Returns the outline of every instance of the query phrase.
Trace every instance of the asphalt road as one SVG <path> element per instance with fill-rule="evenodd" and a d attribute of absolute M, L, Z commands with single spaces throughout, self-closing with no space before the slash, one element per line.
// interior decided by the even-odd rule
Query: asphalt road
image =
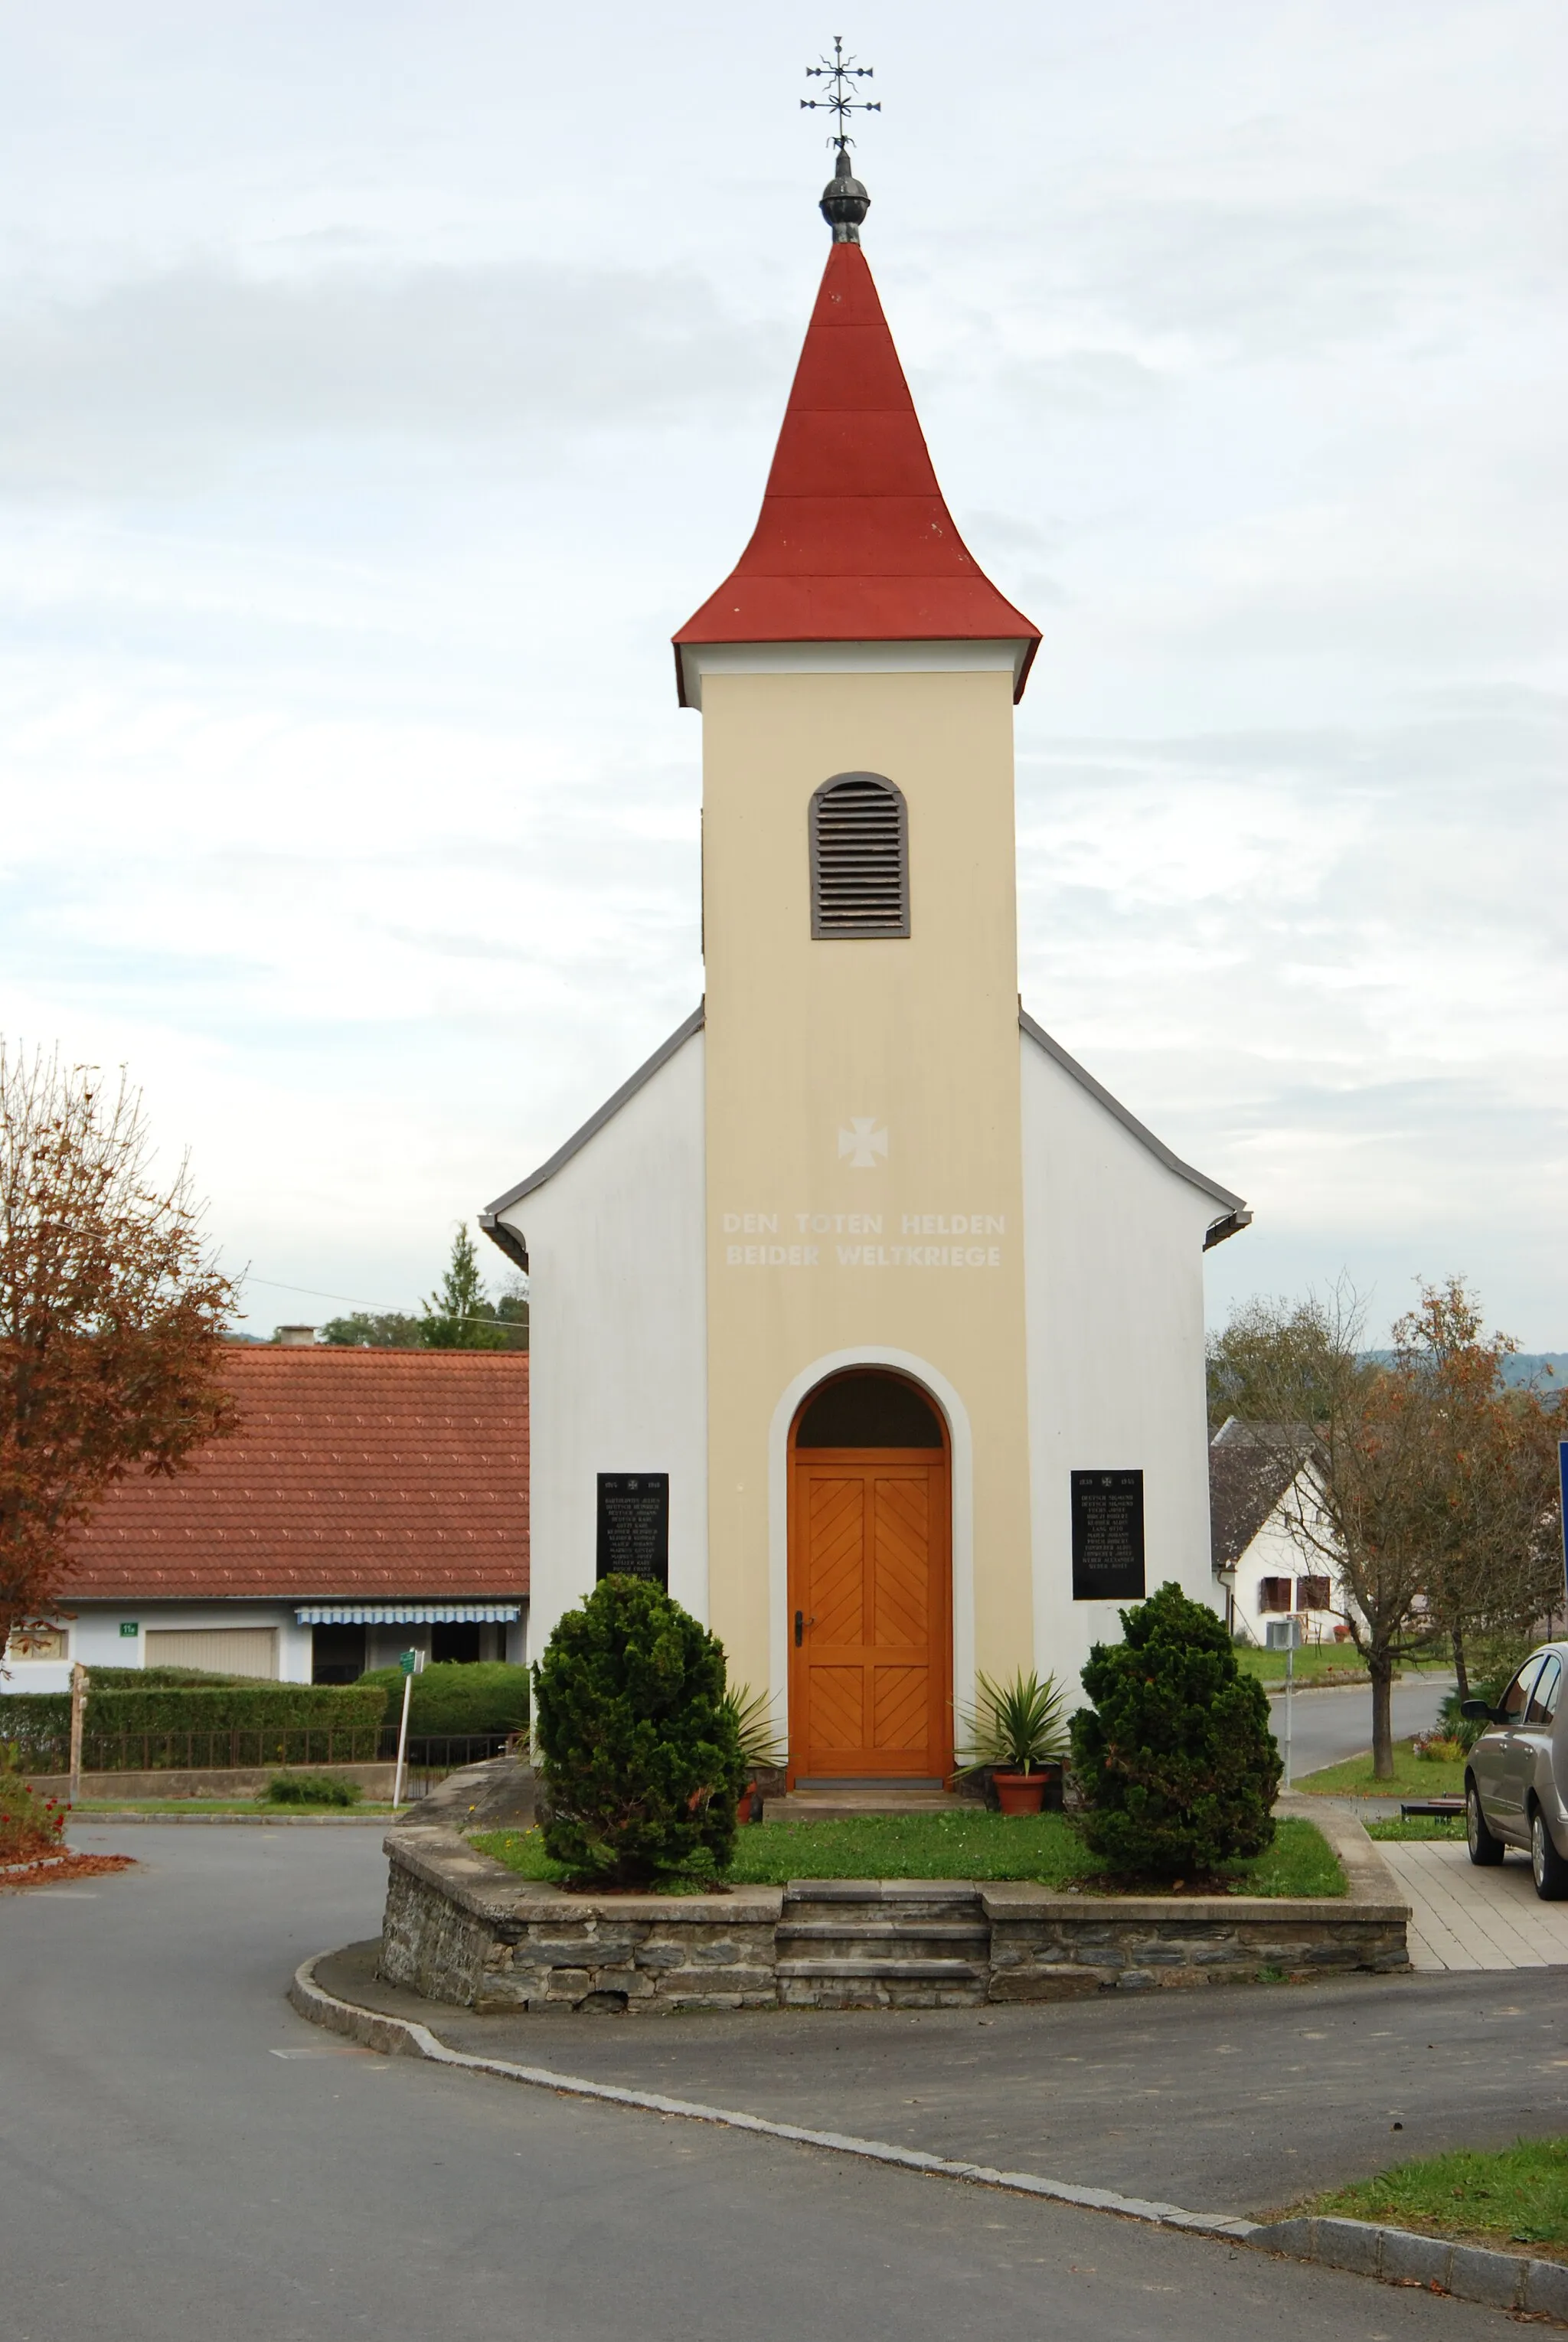
<path fill-rule="evenodd" d="M 1461 2342 L 1509 2331 L 1503 2315 L 1119 2220 L 844 2162 L 814 2151 L 591 2105 L 346 2048 L 294 2017 L 281 1994 L 303 1954 L 372 1931 L 385 1874 L 375 1832 L 149 1827 L 75 1831 L 77 1845 L 134 1852 L 143 1867 L 84 1887 L 0 1897 L 0 2300 L 8 2342 L 429 2342 L 533 2336 L 554 2342 L 801 2342 L 851 2333 L 860 2342 L 944 2342 L 997 2335 L 1070 2342 Z"/>
<path fill-rule="evenodd" d="M 0 1897 L 0 2299 L 8 2342 L 489 2342 L 520 2334 L 554 2342 L 801 2342 L 841 2335 L 897 2342 L 1017 2335 L 1021 2342 L 1459 2342 L 1508 2332 L 1501 2314 L 1090 2214 L 841 2162 L 834 2157 L 356 2052 L 295 2018 L 280 1993 L 303 1953 L 369 1932 L 385 1878 L 375 1831 L 142 1828 L 75 1830 L 75 1843 L 136 1854 L 142 1869 L 74 1888 Z"/>
<path fill-rule="evenodd" d="M 1316 1768 L 1336 1764 L 1370 1750 L 1372 1740 L 1371 1690 L 1364 1685 L 1303 1692 L 1292 1696 L 1293 1779 Z M 1392 1688 L 1393 1729 L 1396 1740 L 1433 1725 L 1443 1696 L 1453 1686 L 1453 1676 L 1408 1677 Z M 1275 1736 L 1283 1749 L 1285 1698 L 1282 1693 L 1270 1698 L 1271 1719 Z"/>
<path fill-rule="evenodd" d="M 1178 2203 L 1190 2209 L 1265 2216 L 1320 2189 L 1373 2174 L 1392 2162 L 1463 2147 L 1505 2147 L 1521 2135 L 1568 2135 L 1568 2013 L 1563 1969 L 1329 1981 L 1314 1987 L 1237 1987 L 1026 2007 L 860 2014 L 784 2012 L 658 2019 L 474 2017 L 379 1988 L 353 1962 L 317 1971 L 327 1989 L 419 2018 L 454 2047 L 821 2128 L 838 2129 L 942 2155 Z"/>

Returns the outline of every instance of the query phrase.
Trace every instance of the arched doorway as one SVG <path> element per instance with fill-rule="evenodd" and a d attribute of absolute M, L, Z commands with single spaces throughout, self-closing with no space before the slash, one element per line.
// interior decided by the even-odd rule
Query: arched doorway
<path fill-rule="evenodd" d="M 790 1748 L 792 1781 L 939 1782 L 952 1768 L 951 1497 L 947 1430 L 937 1409 L 915 1383 L 884 1369 L 856 1369 L 830 1377 L 806 1396 L 792 1426 L 789 1466 Z"/>

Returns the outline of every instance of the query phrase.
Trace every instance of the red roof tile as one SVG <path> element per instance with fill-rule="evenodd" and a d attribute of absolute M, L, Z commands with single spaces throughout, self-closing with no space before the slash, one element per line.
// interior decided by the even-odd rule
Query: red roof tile
<path fill-rule="evenodd" d="M 675 635 L 677 675 L 684 696 L 680 646 L 747 642 L 1001 639 L 1025 644 L 1014 696 L 1021 696 L 1039 632 L 987 579 L 960 537 L 943 496 L 862 246 L 833 245 L 791 392 L 756 529 L 730 577 Z"/>
<path fill-rule="evenodd" d="M 75 1541 L 66 1598 L 522 1598 L 529 1590 L 528 1358 L 526 1353 L 233 1346 L 225 1355 L 225 1375 L 239 1402 L 240 1428 L 175 1479 L 134 1477 L 116 1485 Z"/>

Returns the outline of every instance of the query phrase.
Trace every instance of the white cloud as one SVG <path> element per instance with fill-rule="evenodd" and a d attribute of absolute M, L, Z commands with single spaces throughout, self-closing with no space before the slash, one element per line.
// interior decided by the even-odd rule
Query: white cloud
<path fill-rule="evenodd" d="M 171 1146 L 190 1141 L 228 1256 L 268 1276 L 395 1305 L 434 1283 L 453 1223 L 544 1157 L 690 1008 L 703 982 L 697 946 L 698 725 L 674 709 L 666 636 L 736 557 L 751 525 L 824 248 L 814 208 L 823 156 L 793 109 L 816 26 L 690 5 L 677 24 L 601 0 L 556 24 L 473 0 L 455 41 L 446 18 L 284 0 L 263 15 L 84 1 L 19 23 L 0 109 L 11 181 L 0 215 L 0 966 L 5 1026 L 135 1069 Z M 1334 0 L 1308 11 L 1001 5 L 986 33 L 1004 55 L 980 161 L 954 135 L 948 15 L 872 0 L 863 33 L 888 105 L 860 151 L 875 201 L 866 243 L 958 525 L 1001 585 L 1047 628 L 1019 726 L 1022 982 L 1031 1008 L 1181 1152 L 1250 1196 L 1258 1225 L 1211 1257 L 1210 1294 L 1291 1288 L 1348 1266 L 1392 1313 L 1418 1271 L 1469 1270 L 1495 1316 L 1534 1346 L 1568 1344 L 1562 1105 L 1564 666 L 1562 621 L 1564 157 L 1557 122 L 1568 30 L 1549 0 Z M 732 62 L 724 123 L 689 57 L 713 39 Z M 584 53 L 594 58 L 594 113 L 548 99 Z M 262 1324 L 310 1306 L 256 1286 Z"/>

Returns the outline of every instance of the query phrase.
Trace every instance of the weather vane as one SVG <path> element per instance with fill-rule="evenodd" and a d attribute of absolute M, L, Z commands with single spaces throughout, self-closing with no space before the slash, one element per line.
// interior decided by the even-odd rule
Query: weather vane
<path fill-rule="evenodd" d="M 831 94 L 823 99 L 808 98 L 800 100 L 802 110 L 826 110 L 837 115 L 837 127 L 826 142 L 844 152 L 854 143 L 848 133 L 848 118 L 856 111 L 882 111 L 881 101 L 865 101 L 858 95 L 858 84 L 874 77 L 874 67 L 857 65 L 853 56 L 844 56 L 841 36 L 834 36 L 834 55 L 831 62 L 824 57 L 817 67 L 805 68 L 807 77 L 825 79 L 831 85 Z"/>

